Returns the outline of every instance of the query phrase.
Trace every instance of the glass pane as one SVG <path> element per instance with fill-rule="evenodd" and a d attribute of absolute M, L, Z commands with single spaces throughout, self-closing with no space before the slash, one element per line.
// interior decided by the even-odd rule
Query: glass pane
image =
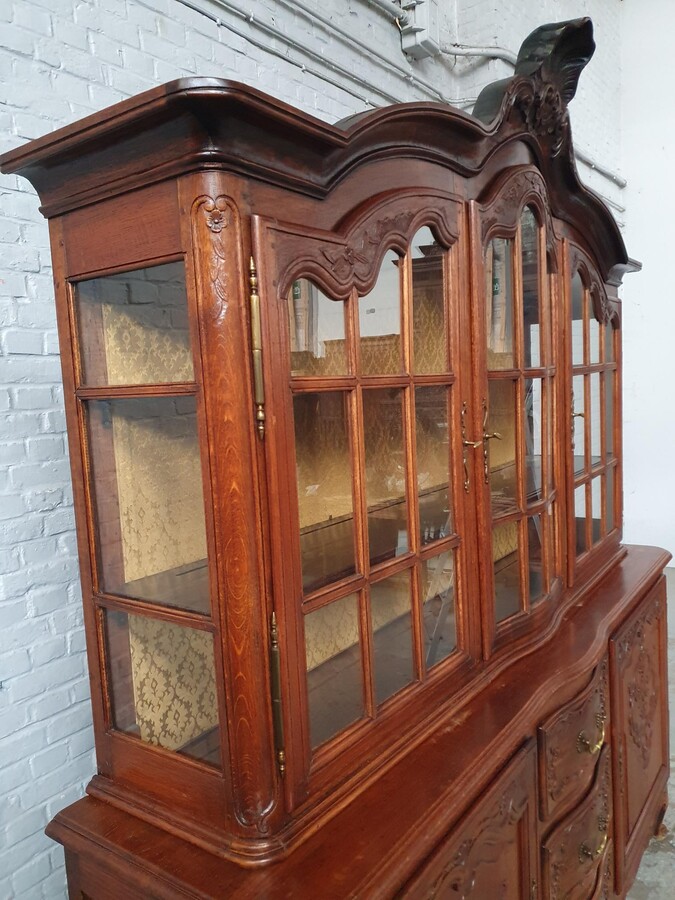
<path fill-rule="evenodd" d="M 591 440 L 591 464 L 595 465 L 601 462 L 601 432 L 602 428 L 601 409 L 600 386 L 600 373 L 594 373 L 590 375 L 590 388 L 591 420 L 590 424 Z"/>
<path fill-rule="evenodd" d="M 403 430 L 402 390 L 388 389 L 363 390 L 363 406 L 366 476 L 366 494 L 368 514 L 368 530 L 371 566 L 407 551 L 409 546 L 407 527 L 406 472 Z"/>
<path fill-rule="evenodd" d="M 525 472 L 525 483 L 526 499 L 529 504 L 536 502 L 542 498 L 542 448 L 545 444 L 543 437 L 542 402 L 543 379 L 525 379 L 524 384 L 525 391 L 524 418 L 526 463 Z"/>
<path fill-rule="evenodd" d="M 575 519 L 576 535 L 576 553 L 578 555 L 588 550 L 586 536 L 586 488 L 584 484 L 575 489 L 574 496 Z"/>
<path fill-rule="evenodd" d="M 144 742 L 193 757 L 220 767 L 218 720 L 213 643 L 213 636 L 206 632 L 138 615 L 107 611 L 104 615 L 108 671 L 114 728 L 137 736 Z"/>
<path fill-rule="evenodd" d="M 600 325 L 593 312 L 593 302 L 589 303 L 589 362 L 596 365 L 600 360 L 600 350 L 601 330 Z"/>
<path fill-rule="evenodd" d="M 289 331 L 292 376 L 340 376 L 348 373 L 348 358 L 346 348 L 344 302 L 331 300 L 311 281 L 302 278 L 293 282 L 288 294 Z"/>
<path fill-rule="evenodd" d="M 542 316 L 540 310 L 539 287 L 539 227 L 531 208 L 525 208 L 521 218 L 522 260 L 523 304 L 524 328 L 523 335 L 524 367 L 536 367 L 541 365 L 541 353 L 540 349 Z"/>
<path fill-rule="evenodd" d="M 545 592 L 544 575 L 544 562 L 542 546 L 544 541 L 542 516 L 538 515 L 527 518 L 528 544 L 529 595 L 529 600 L 532 605 L 542 598 Z"/>
<path fill-rule="evenodd" d="M 573 436 L 574 456 L 574 471 L 577 475 L 585 472 L 585 402 L 584 379 L 584 375 L 575 375 L 573 378 L 573 418 L 574 432 Z"/>
<path fill-rule="evenodd" d="M 614 329 L 611 324 L 608 324 L 603 327 L 605 342 L 605 353 L 604 362 L 613 362 L 615 357 L 614 350 Z"/>
<path fill-rule="evenodd" d="M 572 348 L 572 359 L 573 365 L 584 365 L 584 359 L 584 287 L 579 273 L 575 272 L 572 278 L 571 284 L 572 316 L 572 330 L 571 334 Z"/>
<path fill-rule="evenodd" d="M 489 384 L 489 406 L 488 431 L 500 436 L 488 441 L 492 514 L 496 517 L 513 511 L 518 508 L 517 500 L 516 453 L 516 394 L 514 381 L 491 380 Z"/>
<path fill-rule="evenodd" d="M 74 285 L 75 306 L 78 325 L 83 383 L 92 386 L 194 381 L 194 374 L 189 331 L 184 265 L 181 261 L 83 281 Z"/>
<path fill-rule="evenodd" d="M 348 393 L 336 392 L 297 394 L 293 399 L 302 573 L 304 593 L 355 572 L 354 530 L 352 489 L 353 477 L 348 432 Z"/>
<path fill-rule="evenodd" d="M 521 607 L 520 573 L 519 566 L 520 555 L 519 540 L 519 522 L 510 522 L 509 523 L 494 525 L 492 537 L 493 541 L 495 619 L 498 623 L 520 611 Z"/>
<path fill-rule="evenodd" d="M 419 497 L 420 535 L 421 543 L 426 544 L 452 533 L 453 526 L 449 500 L 449 479 L 448 392 L 445 387 L 427 387 L 415 389 L 416 407 L 417 482 Z"/>
<path fill-rule="evenodd" d="M 376 284 L 370 293 L 360 298 L 359 305 L 361 372 L 365 375 L 399 374 L 402 370 L 400 258 L 395 252 L 390 250 L 384 256 Z"/>
<path fill-rule="evenodd" d="M 592 543 L 595 544 L 601 537 L 602 494 L 602 476 L 597 476 L 591 480 L 591 500 L 592 518 L 591 522 L 592 528 Z"/>
<path fill-rule="evenodd" d="M 615 392 L 614 390 L 616 377 L 614 371 L 610 371 L 605 374 L 605 428 L 606 450 L 608 457 L 614 457 L 614 414 Z"/>
<path fill-rule="evenodd" d="M 378 705 L 410 683 L 414 678 L 412 640 L 410 586 L 410 569 L 370 586 L 373 637 L 374 673 L 375 698 Z"/>
<path fill-rule="evenodd" d="M 91 401 L 87 404 L 92 486 L 95 499 L 99 565 L 99 585 L 105 592 L 207 614 L 210 610 L 202 479 L 194 397 L 149 397 L 143 398 Z"/>
<path fill-rule="evenodd" d="M 448 368 L 445 321 L 444 314 L 443 263 L 445 252 L 435 239 L 429 228 L 425 227 L 418 231 L 413 240 L 411 248 L 413 299 L 413 331 L 414 345 L 413 350 L 414 370 L 417 374 L 444 373 Z"/>
<path fill-rule="evenodd" d="M 359 635 L 358 595 L 350 595 L 306 615 L 304 619 L 311 742 L 314 748 L 345 728 L 364 714 L 361 652 Z"/>
<path fill-rule="evenodd" d="M 487 358 L 488 368 L 492 370 L 509 369 L 515 367 L 513 336 L 513 241 L 505 239 L 494 239 L 489 245 L 486 255 L 486 316 Z"/>
<path fill-rule="evenodd" d="M 615 528 L 617 523 L 615 521 L 614 512 L 615 504 L 614 500 L 615 480 L 615 467 L 610 467 L 606 473 L 606 509 L 607 531 L 609 532 Z"/>
<path fill-rule="evenodd" d="M 421 579 L 423 619 L 424 650 L 427 669 L 449 656 L 457 646 L 454 576 L 454 552 L 449 550 L 421 562 Z"/>

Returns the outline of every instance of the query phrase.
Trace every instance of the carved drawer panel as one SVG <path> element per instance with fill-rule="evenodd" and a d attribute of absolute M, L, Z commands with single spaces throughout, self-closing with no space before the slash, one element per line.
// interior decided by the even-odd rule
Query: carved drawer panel
<path fill-rule="evenodd" d="M 474 805 L 471 810 L 440 844 L 399 896 L 424 900 L 527 900 L 537 897 L 536 864 L 535 756 L 533 743 L 523 748 Z"/>
<path fill-rule="evenodd" d="M 610 841 L 612 824 L 611 775 L 611 759 L 609 747 L 605 747 L 601 753 L 596 778 L 588 795 L 550 834 L 543 844 L 543 856 L 542 875 L 545 900 L 588 900 L 610 894 L 605 885 L 611 885 L 611 864 L 607 861 L 611 852 Z"/>
<path fill-rule="evenodd" d="M 609 710 L 608 675 L 608 663 L 605 657 L 596 669 L 588 686 L 578 695 L 542 724 L 538 730 L 540 794 L 540 814 L 543 821 L 555 818 L 586 793 L 593 778 L 599 755 L 609 731 L 607 718 Z"/>

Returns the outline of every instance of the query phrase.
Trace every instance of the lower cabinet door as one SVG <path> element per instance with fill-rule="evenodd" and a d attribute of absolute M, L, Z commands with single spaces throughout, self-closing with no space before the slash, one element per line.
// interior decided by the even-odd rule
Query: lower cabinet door
<path fill-rule="evenodd" d="M 643 850 L 658 824 L 665 807 L 669 757 L 668 745 L 666 587 L 662 578 L 610 640 L 610 677 L 612 704 L 615 792 L 615 841 L 617 894 L 626 891 L 634 879 Z"/>
<path fill-rule="evenodd" d="M 534 744 L 530 743 L 522 748 L 503 771 L 487 789 L 468 813 L 435 850 L 399 896 L 409 898 L 451 898 L 455 900 L 535 900 L 538 896 L 537 877 L 536 806 L 536 769 Z"/>
<path fill-rule="evenodd" d="M 589 900 L 610 895 L 612 883 L 611 870 L 612 798 L 611 760 L 609 746 L 605 746 L 600 756 L 591 789 L 575 809 L 571 811 L 563 821 L 553 829 L 543 842 L 543 860 L 542 867 L 543 895 L 546 900 Z"/>

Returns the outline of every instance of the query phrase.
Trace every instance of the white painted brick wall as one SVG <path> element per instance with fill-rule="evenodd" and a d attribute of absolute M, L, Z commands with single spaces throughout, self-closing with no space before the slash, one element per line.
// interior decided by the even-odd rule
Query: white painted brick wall
<path fill-rule="evenodd" d="M 80 797 L 95 768 L 82 624 L 47 226 L 38 211 L 38 199 L 25 180 L 0 175 L 0 681 L 0 898 L 54 898 L 66 896 L 62 850 L 42 834 L 47 821 L 60 809 Z M 220 76 L 244 81 L 330 121 L 396 100 L 475 97 L 482 85 L 510 72 L 502 63 L 455 62 L 454 57 L 410 63 L 401 55 L 399 36 L 391 22 L 363 0 L 258 0 L 224 5 L 215 0 L 192 0 L 222 21 L 219 25 L 175 0 L 0 0 L 0 152 L 155 85 L 188 74 Z M 619 154 L 615 134 L 618 105 L 618 66 L 613 55 L 619 36 L 618 0 L 511 0 L 497 4 L 481 0 L 460 0 L 444 7 L 444 39 L 474 45 L 496 43 L 516 51 L 525 35 L 538 23 L 590 13 L 596 22 L 599 54 L 583 78 L 580 99 L 572 108 L 576 140 L 611 168 L 618 165 Z M 345 31 L 378 53 L 377 59 L 336 32 Z M 598 181 L 599 189 L 616 199 L 606 181 Z M 316 21 L 312 10 L 329 22 Z"/>

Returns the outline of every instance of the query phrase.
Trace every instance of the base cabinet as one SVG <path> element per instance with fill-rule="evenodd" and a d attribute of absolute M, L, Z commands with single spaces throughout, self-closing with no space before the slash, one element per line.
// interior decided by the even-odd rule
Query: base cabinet
<path fill-rule="evenodd" d="M 612 715 L 615 723 L 613 746 L 615 781 L 615 817 L 617 890 L 623 891 L 633 882 L 646 841 L 658 827 L 666 809 L 669 751 L 667 692 L 666 578 L 662 578 L 611 639 L 610 650 L 612 696 Z"/>

